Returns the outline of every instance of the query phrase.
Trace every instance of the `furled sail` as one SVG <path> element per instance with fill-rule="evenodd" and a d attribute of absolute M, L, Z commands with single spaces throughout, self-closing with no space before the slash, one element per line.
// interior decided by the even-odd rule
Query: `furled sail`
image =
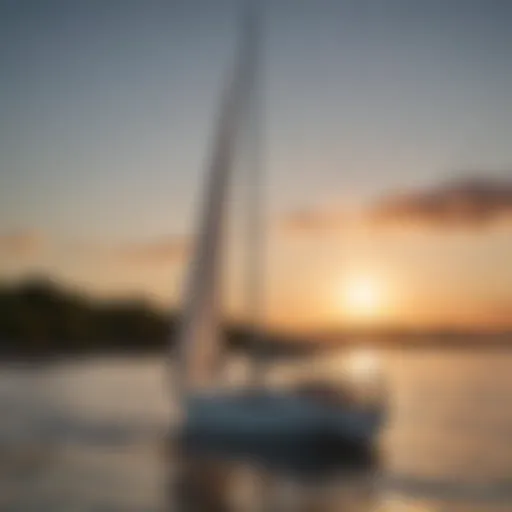
<path fill-rule="evenodd" d="M 250 7 L 245 13 L 238 57 L 230 80 L 225 90 L 215 131 L 208 177 L 199 228 L 184 297 L 184 310 L 182 322 L 175 345 L 177 350 L 176 384 L 181 395 L 185 397 L 192 392 L 210 387 L 215 380 L 221 356 L 221 325 L 222 283 L 221 274 L 224 248 L 225 220 L 228 189 L 233 166 L 235 142 L 240 131 L 240 125 L 246 112 L 253 76 L 252 68 L 254 64 L 256 43 L 256 12 Z"/>

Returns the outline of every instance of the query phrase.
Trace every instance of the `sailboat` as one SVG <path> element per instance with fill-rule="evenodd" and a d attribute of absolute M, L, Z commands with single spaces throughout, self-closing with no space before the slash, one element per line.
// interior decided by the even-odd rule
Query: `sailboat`
<path fill-rule="evenodd" d="M 246 388 L 228 391 L 219 386 L 224 368 L 225 355 L 223 351 L 221 322 L 222 308 L 222 272 L 225 244 L 228 190 L 233 173 L 235 144 L 255 102 L 257 92 L 255 87 L 258 69 L 261 15 L 256 2 L 250 3 L 242 18 L 241 43 L 235 65 L 223 95 L 215 132 L 202 212 L 185 292 L 183 321 L 174 344 L 175 354 L 174 388 L 178 391 L 182 414 L 179 435 L 183 448 L 195 454 L 216 455 L 228 458 L 258 460 L 263 464 L 281 467 L 315 466 L 326 463 L 332 464 L 341 459 L 356 461 L 367 460 L 383 422 L 384 410 L 383 406 L 361 407 L 328 393 L 302 392 L 296 389 L 278 391 L 267 387 L 261 381 L 262 365 L 259 359 L 255 365 L 255 378 Z M 254 190 L 251 215 L 252 239 L 262 244 L 261 184 Z M 257 262 L 253 251 L 252 286 L 253 308 L 257 308 L 261 291 L 256 288 L 259 282 Z M 252 175 L 254 185 L 262 175 Z M 253 247 L 260 255 L 263 248 Z"/>

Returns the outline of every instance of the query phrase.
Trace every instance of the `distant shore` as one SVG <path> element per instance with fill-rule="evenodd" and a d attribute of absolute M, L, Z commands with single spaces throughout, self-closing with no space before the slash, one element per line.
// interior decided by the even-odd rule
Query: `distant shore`
<path fill-rule="evenodd" d="M 44 279 L 34 279 L 10 285 L 0 283 L 0 360 L 27 360 L 58 359 L 64 357 L 86 357 L 92 355 L 132 355 L 169 354 L 179 318 L 177 313 L 159 311 L 149 303 L 139 299 L 108 301 L 100 301 L 68 289 Z M 469 350 L 496 347 L 512 347 L 512 331 L 468 331 L 446 328 L 423 330 L 380 328 L 297 333 L 277 332 L 267 333 L 264 337 L 265 343 L 257 349 L 265 357 L 275 358 L 299 356 L 319 351 L 364 345 L 379 348 L 401 348 L 408 349 L 431 348 L 456 348 Z M 226 350 L 231 351 L 244 351 L 253 345 L 248 330 L 240 325 L 225 326 Z"/>

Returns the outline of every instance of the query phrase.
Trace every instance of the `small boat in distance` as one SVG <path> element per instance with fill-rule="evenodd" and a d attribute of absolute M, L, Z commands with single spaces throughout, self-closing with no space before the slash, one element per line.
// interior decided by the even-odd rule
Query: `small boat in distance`
<path fill-rule="evenodd" d="M 174 379 L 182 414 L 178 435 L 183 449 L 195 456 L 212 455 L 233 459 L 258 460 L 261 464 L 293 471 L 335 466 L 339 462 L 365 465 L 373 456 L 375 441 L 383 424 L 385 408 L 382 402 L 362 405 L 342 386 L 331 386 L 326 383 L 307 383 L 300 386 L 278 390 L 263 384 L 261 361 L 255 363 L 256 378 L 244 388 L 224 391 L 219 383 L 222 378 L 224 355 L 222 351 L 221 328 L 222 299 L 221 292 L 227 191 L 233 170 L 234 143 L 242 132 L 243 123 L 254 104 L 256 78 L 259 59 L 260 17 L 253 2 L 244 16 L 241 47 L 234 71 L 224 95 L 214 141 L 205 198 L 185 295 L 183 321 L 174 344 L 176 350 Z M 261 187 L 258 178 L 253 176 L 251 181 L 259 186 L 251 190 L 255 197 L 250 202 L 252 219 L 253 241 L 262 243 L 262 224 L 258 221 Z M 248 281 L 256 285 L 261 277 L 254 265 L 250 270 L 257 278 Z M 251 291 L 254 297 L 260 293 L 255 288 Z M 261 247 L 252 247 L 256 251 L 262 251 Z"/>

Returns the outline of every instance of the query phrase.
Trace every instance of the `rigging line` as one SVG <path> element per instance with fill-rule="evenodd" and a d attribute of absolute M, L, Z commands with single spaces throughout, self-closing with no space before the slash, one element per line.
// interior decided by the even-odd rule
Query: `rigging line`
<path fill-rule="evenodd" d="M 246 248 L 247 254 L 245 283 L 247 318 L 249 333 L 248 345 L 251 362 L 251 380 L 253 385 L 259 385 L 264 376 L 264 358 L 262 352 L 264 333 L 266 266 L 265 205 L 264 137 L 263 126 L 263 50 L 262 46 L 263 36 L 263 9 L 260 2 L 249 0 L 246 9 L 246 29 L 249 42 L 249 50 L 247 56 L 249 60 L 248 91 L 249 95 L 247 105 L 245 131 L 248 154 L 248 164 L 246 186 L 247 213 L 246 220 Z"/>

